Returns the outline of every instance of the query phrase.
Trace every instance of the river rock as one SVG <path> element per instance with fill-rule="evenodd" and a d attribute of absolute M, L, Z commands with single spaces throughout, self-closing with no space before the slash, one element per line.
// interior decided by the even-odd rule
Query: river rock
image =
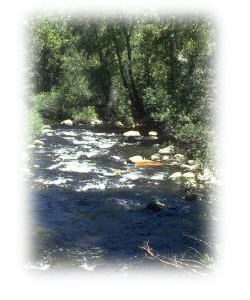
<path fill-rule="evenodd" d="M 175 158 L 177 162 L 183 162 L 184 160 L 184 155 L 180 154 L 175 154 L 174 157 Z"/>
<path fill-rule="evenodd" d="M 28 144 L 28 149 L 34 149 L 35 147 L 35 145 L 31 144 L 29 146 Z"/>
<path fill-rule="evenodd" d="M 214 177 L 210 169 L 209 168 L 205 168 L 203 172 L 203 177 L 204 175 L 205 180 L 209 180 Z"/>
<path fill-rule="evenodd" d="M 159 153 L 162 154 L 171 154 L 173 151 L 173 146 L 170 146 L 163 148 L 159 150 Z"/>
<path fill-rule="evenodd" d="M 73 121 L 69 119 L 68 119 L 66 120 L 65 120 L 60 123 L 61 125 L 65 125 L 72 126 L 73 125 Z"/>
<path fill-rule="evenodd" d="M 95 118 L 91 120 L 90 124 L 93 125 L 99 125 L 103 124 L 103 121 L 99 119 Z"/>
<path fill-rule="evenodd" d="M 154 131 L 149 131 L 148 134 L 150 136 L 157 136 L 158 134 L 158 132 Z"/>
<path fill-rule="evenodd" d="M 195 165 L 197 165 L 197 162 L 194 160 L 188 160 L 187 163 L 192 166 Z"/>
<path fill-rule="evenodd" d="M 198 169 L 198 165 L 192 165 L 184 164 L 180 164 L 180 167 L 184 168 L 190 171 L 194 171 Z"/>
<path fill-rule="evenodd" d="M 120 121 L 116 121 L 115 124 L 115 126 L 120 127 L 124 127 L 125 125 Z"/>
<path fill-rule="evenodd" d="M 51 129 L 51 126 L 47 125 L 43 125 L 45 126 L 42 126 L 42 130 L 49 129 Z"/>
<path fill-rule="evenodd" d="M 43 146 L 44 144 L 44 142 L 39 140 L 35 140 L 33 143 L 34 146 Z"/>
<path fill-rule="evenodd" d="M 52 132 L 52 130 L 50 129 L 42 129 L 42 134 L 47 134 Z"/>
<path fill-rule="evenodd" d="M 177 181 L 181 180 L 182 174 L 181 172 L 176 172 L 172 174 L 168 177 L 168 178 L 174 181 Z"/>
<path fill-rule="evenodd" d="M 186 180 L 191 180 L 195 179 L 195 174 L 191 172 L 187 172 L 182 174 L 182 178 Z"/>
<path fill-rule="evenodd" d="M 154 153 L 156 154 L 151 155 L 150 159 L 151 157 L 151 160 L 156 161 L 160 161 L 161 159 L 160 154 L 158 153 Z"/>
<path fill-rule="evenodd" d="M 135 163 L 139 161 L 142 161 L 143 159 L 143 157 L 139 155 L 135 155 L 137 156 L 133 156 L 129 158 L 128 159 L 129 162 Z"/>
<path fill-rule="evenodd" d="M 169 161 L 170 160 L 169 156 L 165 155 L 163 156 L 162 156 L 161 160 L 164 161 Z"/>
<path fill-rule="evenodd" d="M 123 136 L 130 137 L 135 137 L 140 136 L 140 133 L 137 131 L 128 131 L 124 133 L 123 132 Z"/>
<path fill-rule="evenodd" d="M 162 211 L 160 210 L 165 209 L 167 208 L 165 204 L 162 203 L 158 200 L 151 202 L 146 206 L 146 209 L 157 212 L 158 211 Z"/>

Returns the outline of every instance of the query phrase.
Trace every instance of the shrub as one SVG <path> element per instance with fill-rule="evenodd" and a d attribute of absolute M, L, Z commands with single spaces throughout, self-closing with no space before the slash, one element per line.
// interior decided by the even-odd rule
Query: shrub
<path fill-rule="evenodd" d="M 34 108 L 33 108 L 28 111 L 27 112 L 27 132 L 26 130 L 27 136 L 27 141 L 28 143 L 32 142 L 41 131 L 43 125 L 43 121 L 41 116 L 38 111 Z"/>
<path fill-rule="evenodd" d="M 81 122 L 88 123 L 95 119 L 97 119 L 97 114 L 94 106 L 86 106 L 81 109 L 75 110 L 73 111 L 72 116 L 73 120 L 76 122 Z"/>
<path fill-rule="evenodd" d="M 36 110 L 36 111 L 40 113 L 43 117 L 51 119 L 56 119 L 58 116 L 60 106 L 59 104 L 61 97 L 60 93 L 55 90 L 53 90 L 49 92 L 43 92 L 39 94 L 33 95 L 32 100 L 32 104 Z"/>

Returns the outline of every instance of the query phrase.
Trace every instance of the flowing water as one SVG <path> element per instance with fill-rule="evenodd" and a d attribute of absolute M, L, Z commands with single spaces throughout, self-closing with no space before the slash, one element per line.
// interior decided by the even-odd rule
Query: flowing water
<path fill-rule="evenodd" d="M 206 201 L 192 202 L 185 201 L 182 187 L 166 178 L 177 169 L 166 165 L 140 168 L 126 162 L 130 156 L 139 155 L 148 158 L 158 151 L 159 145 L 154 141 L 144 138 L 137 141 L 127 141 L 122 135 L 103 128 L 92 126 L 56 126 L 50 130 L 46 130 L 39 138 L 45 145 L 31 150 L 30 157 L 31 175 L 29 181 L 31 192 L 29 202 L 30 214 L 29 225 L 32 249 L 27 266 L 32 269 L 51 270 L 71 267 L 87 272 L 92 271 L 104 270 L 110 272 L 126 272 L 144 269 L 163 268 L 160 262 L 148 257 L 140 247 L 146 240 L 158 255 L 182 255 L 190 251 L 191 246 L 201 250 L 202 245 L 184 234 L 208 240 L 210 236 L 210 223 L 204 217 L 207 208 Z M 159 200 L 170 208 L 155 212 L 146 208 L 147 204 L 155 200 Z"/>

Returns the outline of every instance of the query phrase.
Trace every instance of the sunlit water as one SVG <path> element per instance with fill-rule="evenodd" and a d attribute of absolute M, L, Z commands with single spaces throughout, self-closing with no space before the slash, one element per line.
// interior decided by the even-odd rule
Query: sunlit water
<path fill-rule="evenodd" d="M 30 156 L 30 165 L 32 174 L 29 180 L 31 191 L 29 202 L 30 212 L 29 227 L 32 247 L 27 265 L 29 269 L 47 270 L 62 269 L 66 267 L 75 268 L 88 272 L 94 272 L 101 270 L 126 273 L 145 268 L 164 268 L 159 261 L 149 258 L 139 246 L 148 240 L 150 245 L 158 254 L 167 255 L 182 255 L 190 251 L 190 246 L 200 249 L 201 245 L 183 234 L 187 234 L 205 239 L 209 239 L 210 232 L 209 228 L 210 224 L 204 217 L 206 210 L 206 201 L 194 202 L 185 202 L 183 191 L 180 186 L 166 178 L 177 169 L 167 166 L 159 166 L 139 168 L 126 162 L 131 155 L 141 155 L 147 158 L 157 151 L 157 141 L 153 142 L 145 139 L 130 143 L 120 134 L 94 127 L 76 127 L 58 126 L 51 130 L 47 130 L 38 138 L 45 143 L 43 147 L 32 149 Z M 154 200 L 159 200 L 167 205 L 171 208 L 157 212 L 146 209 L 147 204 Z"/>

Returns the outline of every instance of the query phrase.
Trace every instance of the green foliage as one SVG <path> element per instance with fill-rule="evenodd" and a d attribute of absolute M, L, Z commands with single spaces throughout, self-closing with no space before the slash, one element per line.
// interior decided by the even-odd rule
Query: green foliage
<path fill-rule="evenodd" d="M 210 165 L 213 165 L 212 153 L 214 148 L 212 123 L 214 102 L 213 97 L 213 76 L 212 63 L 214 47 L 213 30 L 210 20 L 205 18 L 191 17 L 184 19 L 180 17 L 174 17 L 166 18 L 156 14 L 146 14 L 142 17 L 120 15 L 115 19 L 109 19 L 105 16 L 94 19 L 86 17 L 41 16 L 30 21 L 29 40 L 29 55 L 31 59 L 29 67 L 30 86 L 33 90 L 32 102 L 36 110 L 44 117 L 55 120 L 60 120 L 64 118 L 83 119 L 93 119 L 96 113 L 106 121 L 113 122 L 118 120 L 129 126 L 146 119 L 152 123 L 165 123 L 177 141 L 187 145 L 190 156 Z"/>
<path fill-rule="evenodd" d="M 35 108 L 28 110 L 27 113 L 27 142 L 29 143 L 33 141 L 39 134 L 41 131 L 43 125 L 43 121 L 42 118 L 38 112 Z"/>
<path fill-rule="evenodd" d="M 73 120 L 76 121 L 88 123 L 91 121 L 95 119 L 97 119 L 97 114 L 94 106 L 87 106 L 85 107 L 84 107 L 80 110 L 75 110 L 72 115 Z"/>

